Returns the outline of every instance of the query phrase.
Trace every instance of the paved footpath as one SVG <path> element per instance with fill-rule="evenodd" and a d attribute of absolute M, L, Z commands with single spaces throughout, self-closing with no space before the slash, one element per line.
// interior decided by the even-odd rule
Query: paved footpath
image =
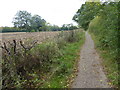
<path fill-rule="evenodd" d="M 109 85 L 107 83 L 107 79 L 104 73 L 101 65 L 100 64 L 100 60 L 99 56 L 96 51 L 94 47 L 94 43 L 91 37 L 87 31 L 85 35 L 86 37 L 85 44 L 83 45 L 80 55 L 81 56 L 80 59 L 78 67 L 78 74 L 74 81 L 72 85 L 72 88 L 109 88 Z"/>

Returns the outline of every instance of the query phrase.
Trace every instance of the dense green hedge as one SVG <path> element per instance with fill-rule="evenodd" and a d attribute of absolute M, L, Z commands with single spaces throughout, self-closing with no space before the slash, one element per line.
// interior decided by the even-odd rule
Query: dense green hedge
<path fill-rule="evenodd" d="M 103 2 L 105 3 L 97 2 L 86 2 L 86 3 L 82 5 L 80 9 L 78 9 L 78 10 L 74 17 L 73 16 L 73 20 L 75 20 L 80 26 L 86 30 L 88 30 L 92 33 L 94 33 L 98 38 L 99 36 L 99 46 L 104 49 L 107 48 L 109 49 L 107 50 L 110 50 L 112 56 L 113 54 L 114 58 L 114 59 L 118 61 L 119 58 L 120 60 L 119 54 L 118 56 L 118 52 L 120 49 L 118 46 L 120 42 L 119 43 L 118 39 L 120 35 L 118 34 L 119 28 L 118 29 L 119 25 L 118 23 L 119 19 L 118 16 L 119 11 L 118 6 L 120 6 L 118 2 Z"/>
<path fill-rule="evenodd" d="M 107 48 L 109 49 L 107 50 L 110 50 L 112 56 L 113 54 L 114 58 L 114 59 L 118 60 L 119 58 L 118 54 L 118 50 L 120 49 L 118 46 L 118 42 L 119 44 L 118 39 L 118 8 L 117 10 L 118 3 L 110 3 L 108 4 L 103 7 L 103 11 L 99 13 L 99 15 L 97 16 L 90 22 L 89 27 L 89 31 L 95 34 L 99 39 L 99 46 L 104 49 Z"/>
<path fill-rule="evenodd" d="M 120 34 L 118 33 L 120 29 L 117 27 L 119 27 L 118 20 L 119 20 L 118 15 L 118 5 L 120 4 L 114 2 L 108 3 L 107 3 L 103 6 L 102 11 L 100 11 L 98 15 L 90 22 L 89 27 L 89 32 L 93 34 L 97 43 L 96 42 L 96 47 L 101 50 L 101 55 L 104 59 L 104 61 L 103 62 L 106 68 L 105 68 L 108 73 L 107 77 L 111 80 L 112 84 L 113 85 L 118 86 L 119 75 L 118 75 L 119 73 L 118 69 L 120 57 L 120 54 L 118 53 L 120 50 L 119 44 L 120 44 L 119 40 Z"/>

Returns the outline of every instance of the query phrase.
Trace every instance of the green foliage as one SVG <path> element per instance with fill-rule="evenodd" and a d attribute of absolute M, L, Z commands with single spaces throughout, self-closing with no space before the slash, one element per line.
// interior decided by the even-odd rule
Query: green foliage
<path fill-rule="evenodd" d="M 86 30 L 87 30 L 90 22 L 98 13 L 101 7 L 101 6 L 100 2 L 86 2 L 86 3 L 82 5 L 80 9 L 78 9 L 78 10 L 75 15 L 74 14 L 73 20 L 77 22 L 79 25 L 80 26 Z"/>
<path fill-rule="evenodd" d="M 65 40 L 65 41 L 70 43 L 74 42 L 78 42 L 81 38 L 80 39 L 81 34 L 79 33 L 82 33 L 77 30 L 71 30 L 73 31 L 64 32 L 66 33 L 61 33 L 60 37 L 61 36 L 63 36 L 63 40 Z"/>
<path fill-rule="evenodd" d="M 21 29 L 19 30 L 24 29 L 25 29 L 29 31 L 29 32 L 33 29 L 36 31 L 43 31 L 41 30 L 46 31 L 46 21 L 45 20 L 40 17 L 42 16 L 36 15 L 32 16 L 31 13 L 30 13 L 26 11 L 18 11 L 16 15 L 13 20 L 14 27 L 19 28 Z"/>
<path fill-rule="evenodd" d="M 99 52 L 101 58 L 102 57 L 103 60 L 102 63 L 103 66 L 107 76 L 110 81 L 108 84 L 114 86 L 116 88 L 118 85 L 119 76 L 119 72 L 118 68 L 119 66 L 117 65 L 119 65 L 115 59 L 113 58 L 116 57 L 113 53 L 114 51 L 113 52 L 109 50 L 109 49 L 104 47 L 104 45 L 102 48 L 102 45 L 100 45 L 99 37 L 96 37 L 92 32 L 91 34 L 93 39 L 94 39 L 96 47 L 96 48 Z"/>
<path fill-rule="evenodd" d="M 29 29 L 31 17 L 31 13 L 29 13 L 26 11 L 20 11 L 18 12 L 17 12 L 16 16 L 14 18 L 13 22 L 15 27 L 17 27 L 23 29 Z"/>
<path fill-rule="evenodd" d="M 61 31 L 61 33 L 58 35 L 58 37 L 57 37 L 58 39 L 56 39 L 56 42 L 58 45 L 59 48 L 61 48 L 64 47 L 67 43 L 74 43 L 74 42 L 78 42 L 79 40 L 81 40 L 81 37 L 80 36 L 82 36 L 83 33 L 81 33 L 82 31 L 79 31 L 79 30 L 71 30 L 72 31 L 64 32 L 64 31 Z M 59 39 L 59 40 L 58 40 Z"/>
<path fill-rule="evenodd" d="M 104 59 L 105 59 L 104 64 L 104 65 L 108 66 L 106 68 L 108 72 L 109 75 L 108 76 L 110 80 L 111 80 L 114 85 L 118 85 L 117 82 L 118 82 L 117 80 L 118 70 L 116 68 L 118 67 L 117 64 L 118 62 L 119 64 L 120 54 L 120 46 L 119 48 L 120 43 L 118 42 L 119 40 L 120 35 L 119 34 L 119 27 L 118 22 L 119 24 L 119 17 L 118 19 L 119 13 L 119 9 L 120 3 L 116 2 L 109 2 L 111 1 L 105 2 L 92 2 L 91 0 L 87 0 L 87 2 L 86 3 L 82 5 L 80 9 L 78 9 L 77 13 L 74 15 L 73 20 L 75 20 L 79 25 L 80 26 L 86 30 L 87 30 L 94 35 L 97 41 L 96 45 L 102 52 L 101 54 Z M 113 68 L 115 68 L 114 71 L 110 65 L 111 64 L 113 64 Z M 105 52 L 107 53 L 104 53 Z"/>
<path fill-rule="evenodd" d="M 43 84 L 42 88 L 69 88 L 70 81 L 69 80 L 72 76 L 74 72 L 75 65 L 77 64 L 77 58 L 79 58 L 79 54 L 78 54 L 80 49 L 83 44 L 85 39 L 84 32 L 80 32 L 80 34 L 78 30 L 79 35 L 78 39 L 79 37 L 81 38 L 80 41 L 71 43 L 72 42 L 66 43 L 66 45 L 62 48 L 59 50 L 61 51 L 63 55 L 57 59 L 60 61 L 60 65 L 59 63 L 58 68 L 55 68 L 55 71 L 52 73 L 54 73 L 52 77 Z M 64 36 L 62 31 L 62 34 L 59 36 Z M 38 87 L 40 87 L 39 85 Z"/>
<path fill-rule="evenodd" d="M 18 44 L 13 43 L 9 44 L 11 45 L 7 44 L 7 47 L 10 51 L 10 53 L 5 50 L 2 51 L 2 60 L 3 84 L 3 88 L 31 88 L 40 87 L 44 86 L 40 84 L 44 83 L 42 84 L 46 85 L 46 81 L 45 83 L 44 81 L 58 77 L 63 77 L 64 80 L 65 79 L 67 78 L 62 76 L 66 75 L 69 75 L 73 72 L 70 71 L 72 70 L 74 65 L 73 63 L 75 60 L 76 54 L 79 47 L 80 46 L 78 45 L 83 43 L 83 40 L 77 41 L 75 39 L 71 41 L 73 42 L 69 41 L 71 38 L 77 36 L 76 38 L 83 38 L 83 32 L 76 31 L 75 30 L 76 34 L 74 32 L 73 36 L 72 36 L 71 31 L 70 31 L 66 33 L 69 34 L 69 37 L 64 34 L 66 32 L 62 32 L 62 34 L 57 37 L 56 40 L 51 40 L 41 43 L 43 44 L 38 44 L 30 49 L 22 48 L 21 49 L 20 46 Z M 31 47 L 31 44 L 30 46 L 28 45 L 31 41 L 29 40 L 24 43 L 25 46 Z M 66 43 L 64 44 L 60 44 L 64 42 Z M 17 44 L 19 46 L 19 47 L 16 47 Z M 78 33 L 79 33 L 79 35 L 75 35 Z M 66 37 L 68 40 L 65 40 Z M 70 60 L 71 60 L 71 62 L 67 61 Z M 63 84 L 66 85 L 66 82 Z M 63 36 L 65 38 L 62 38 Z M 62 39 L 62 41 L 58 41 L 61 40 Z M 59 73 L 60 75 L 60 76 L 58 75 Z M 58 82 L 57 85 L 58 87 Z M 22 44 L 21 45 L 22 47 Z M 17 48 L 14 48 L 15 47 Z"/>
<path fill-rule="evenodd" d="M 31 54 L 38 59 L 36 60 L 39 60 L 38 63 L 39 61 L 38 65 L 42 65 L 40 67 L 43 69 L 41 70 L 45 72 L 46 71 L 47 73 L 52 65 L 52 63 L 54 63 L 58 61 L 56 61 L 54 62 L 54 58 L 55 58 L 61 55 L 60 51 L 59 53 L 59 48 L 58 48 L 56 43 L 54 42 L 47 42 L 43 44 L 41 44 L 37 46 L 33 49 L 32 48 Z M 35 66 L 39 67 L 37 65 Z M 40 68 L 39 69 L 40 71 Z"/>
<path fill-rule="evenodd" d="M 38 15 L 34 15 L 31 20 L 31 28 L 35 30 L 35 31 L 39 30 L 37 31 L 45 31 L 47 30 L 43 27 L 46 27 L 45 23 L 46 25 L 46 21 L 45 20 L 41 18 L 42 17 Z"/>
<path fill-rule="evenodd" d="M 118 73 L 117 68 L 118 68 L 117 64 L 119 61 L 120 57 L 118 53 L 120 51 L 120 47 L 118 47 L 119 43 L 118 40 L 119 36 L 118 29 L 119 25 L 118 27 L 118 3 L 114 2 L 106 3 L 108 2 L 104 3 L 103 2 L 103 7 L 101 11 L 99 12 L 98 16 L 97 16 L 90 22 L 89 27 L 89 31 L 94 34 L 97 40 L 98 40 L 97 44 L 97 48 L 99 48 L 102 52 L 103 50 L 102 55 L 102 57 L 105 59 L 104 64 L 104 65 L 108 66 L 106 68 L 108 72 L 108 77 L 112 82 L 113 85 L 118 85 Z M 113 66 L 112 68 L 110 64 L 113 64 Z M 113 67 L 114 69 L 114 70 L 112 69 Z M 104 53 L 105 52 L 107 53 Z"/>
<path fill-rule="evenodd" d="M 114 59 L 116 59 L 119 57 L 116 57 L 117 52 L 119 48 L 118 47 L 118 38 L 117 27 L 118 23 L 117 18 L 118 20 L 117 7 L 117 3 L 110 3 L 105 6 L 104 7 L 102 12 L 100 12 L 99 16 L 96 16 L 91 22 L 89 26 L 89 31 L 93 33 L 99 37 L 100 45 L 102 48 L 108 48 L 112 53 L 113 51 L 113 56 L 115 56 Z"/>
<path fill-rule="evenodd" d="M 75 27 L 73 24 L 63 24 L 62 27 L 60 27 L 56 25 L 52 25 L 48 24 L 47 27 L 49 31 L 60 31 L 71 30 L 78 29 L 76 25 Z"/>
<path fill-rule="evenodd" d="M 41 16 L 37 15 L 33 15 L 32 17 L 31 13 L 30 13 L 26 11 L 18 11 L 13 20 L 14 27 L 18 29 L 18 31 L 22 31 L 22 29 L 25 29 L 26 31 L 33 32 L 32 30 L 35 30 L 35 32 L 40 31 L 54 31 L 69 30 L 73 30 L 78 28 L 75 26 L 72 25 L 74 24 L 65 24 L 61 27 L 60 27 L 56 25 L 52 25 L 48 23 L 43 19 L 42 20 Z M 14 30 L 9 30 L 8 32 L 12 32 Z M 7 32 L 7 30 L 5 31 Z"/>
<path fill-rule="evenodd" d="M 29 32 L 27 30 L 23 29 L 16 28 L 12 27 L 2 27 L 2 29 L 0 31 L 1 33 L 10 32 Z"/>
<path fill-rule="evenodd" d="M 60 31 L 61 29 L 59 26 L 55 25 L 48 24 L 47 27 L 48 30 L 51 31 Z"/>
<path fill-rule="evenodd" d="M 14 50 L 13 47 L 8 46 L 10 47 L 8 48 L 12 49 L 10 51 L 10 55 L 6 54 L 8 53 L 3 51 L 3 57 L 2 55 L 3 61 L 3 76 L 4 74 L 3 81 L 3 88 L 4 88 L 8 87 L 6 88 L 17 87 L 18 85 L 17 81 L 18 82 L 20 82 L 21 86 L 24 87 L 23 84 L 31 83 L 29 82 L 32 78 L 33 80 L 33 76 L 30 75 L 35 72 L 40 76 L 38 78 L 42 79 L 42 76 L 38 74 L 45 73 L 46 73 L 50 71 L 52 66 L 55 62 L 55 65 L 57 61 L 54 61 L 56 57 L 60 56 L 60 53 L 56 43 L 52 42 L 47 42 L 43 44 L 39 44 L 30 50 L 29 51 L 25 51 L 22 49 L 16 52 L 18 53 L 14 54 Z M 27 80 L 29 81 L 25 83 L 21 83 L 24 81 L 23 80 Z"/>
<path fill-rule="evenodd" d="M 70 30 L 79 29 L 71 23 L 72 24 L 63 24 L 61 28 L 61 30 Z"/>
<path fill-rule="evenodd" d="M 35 32 L 34 28 L 32 31 L 31 29 L 31 32 Z"/>

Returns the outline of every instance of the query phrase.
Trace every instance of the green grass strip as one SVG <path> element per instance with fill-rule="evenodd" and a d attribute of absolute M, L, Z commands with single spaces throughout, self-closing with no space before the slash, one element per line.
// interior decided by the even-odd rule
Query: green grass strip
<path fill-rule="evenodd" d="M 80 41 L 79 42 L 71 43 L 67 44 L 62 50 L 61 48 L 61 52 L 64 54 L 60 57 L 56 59 L 58 59 L 62 62 L 58 67 L 53 76 L 47 81 L 45 81 L 45 83 L 41 86 L 43 87 L 39 86 L 41 87 L 37 86 L 40 88 L 66 88 L 70 86 L 71 78 L 71 76 L 72 78 L 75 72 L 74 70 L 75 70 L 77 63 L 78 58 L 79 60 L 80 54 L 80 50 L 85 40 L 85 36 L 84 34 L 80 37 L 82 37 Z"/>

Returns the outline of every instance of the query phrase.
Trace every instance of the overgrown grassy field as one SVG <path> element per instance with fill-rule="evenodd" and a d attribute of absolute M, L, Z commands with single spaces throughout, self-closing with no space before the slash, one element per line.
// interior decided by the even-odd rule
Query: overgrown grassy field
<path fill-rule="evenodd" d="M 85 39 L 84 32 L 81 30 L 76 30 L 72 31 L 62 32 L 60 34 L 53 39 L 48 39 L 50 40 L 45 41 L 41 44 L 32 43 L 34 44 L 29 46 L 27 45 L 21 41 L 20 40 L 21 49 L 17 50 L 16 47 L 16 43 L 18 43 L 14 40 L 12 44 L 8 45 L 8 44 L 4 44 L 3 49 L 2 63 L 3 65 L 3 88 L 62 88 L 69 87 L 71 82 L 72 82 L 72 77 L 74 77 L 74 73 L 76 72 L 76 66 L 78 57 L 79 59 L 79 54 L 78 54 L 82 45 L 83 44 Z"/>

